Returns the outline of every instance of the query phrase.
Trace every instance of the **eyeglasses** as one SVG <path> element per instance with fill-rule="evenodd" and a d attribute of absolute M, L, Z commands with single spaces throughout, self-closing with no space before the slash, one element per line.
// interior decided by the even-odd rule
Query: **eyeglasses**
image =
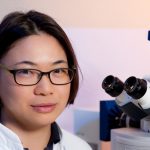
<path fill-rule="evenodd" d="M 41 80 L 44 75 L 48 76 L 49 79 L 52 84 L 57 85 L 65 85 L 71 83 L 74 77 L 76 68 L 71 69 L 69 68 L 57 68 L 52 70 L 48 72 L 43 72 L 39 70 L 35 69 L 15 69 L 13 70 L 9 69 L 5 66 L 1 64 L 0 63 L 0 67 L 8 71 L 13 74 L 14 79 L 17 84 L 25 86 L 30 86 L 35 85 Z"/>

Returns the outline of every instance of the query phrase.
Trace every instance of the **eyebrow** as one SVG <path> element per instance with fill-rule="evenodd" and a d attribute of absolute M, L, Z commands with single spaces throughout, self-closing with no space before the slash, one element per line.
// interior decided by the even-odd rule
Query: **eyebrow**
<path fill-rule="evenodd" d="M 18 65 L 25 64 L 33 66 L 37 66 L 37 64 L 33 62 L 29 61 L 20 61 L 22 62 L 18 62 L 13 65 Z M 62 64 L 65 63 L 63 64 L 68 64 L 68 62 L 64 60 L 59 60 L 54 62 L 53 61 L 52 65 Z"/>
<path fill-rule="evenodd" d="M 64 60 L 59 60 L 52 63 L 55 65 L 60 64 L 65 63 L 63 64 L 68 64 L 68 62 Z"/>
<path fill-rule="evenodd" d="M 20 61 L 22 62 L 18 62 L 13 65 L 15 65 L 28 64 L 29 65 L 36 66 L 36 64 L 30 61 Z"/>

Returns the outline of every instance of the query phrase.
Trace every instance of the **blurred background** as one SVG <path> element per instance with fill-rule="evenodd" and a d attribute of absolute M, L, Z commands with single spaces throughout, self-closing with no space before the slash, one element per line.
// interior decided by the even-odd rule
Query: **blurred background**
<path fill-rule="evenodd" d="M 140 78 L 146 76 L 150 76 L 149 62 L 150 54 L 150 43 L 147 39 L 148 35 L 148 31 L 150 28 L 150 1 L 148 0 L 95 0 L 45 0 L 0 0 L 0 20 L 8 13 L 16 10 L 23 11 L 27 11 L 33 9 L 47 14 L 54 18 L 63 28 L 65 30 L 69 37 L 75 50 L 83 76 L 80 81 L 80 85 L 79 92 L 76 99 L 75 105 L 68 107 L 58 119 L 59 124 L 64 128 L 72 132 L 75 132 L 75 124 L 76 126 L 75 117 L 76 111 L 84 109 L 94 112 L 99 113 L 100 109 L 99 104 L 100 100 L 108 100 L 112 99 L 101 89 L 101 83 L 105 76 L 112 74 L 112 75 L 117 76 L 124 81 L 128 76 L 134 75 Z M 95 129 L 99 131 L 99 127 Z"/>

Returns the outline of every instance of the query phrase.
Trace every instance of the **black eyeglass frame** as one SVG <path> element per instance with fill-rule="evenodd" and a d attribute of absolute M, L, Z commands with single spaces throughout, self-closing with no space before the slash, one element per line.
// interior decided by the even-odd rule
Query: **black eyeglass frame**
<path fill-rule="evenodd" d="M 27 68 L 21 69 L 9 69 L 5 66 L 1 64 L 0 63 L 0 67 L 6 70 L 12 74 L 13 74 L 14 80 L 18 85 L 27 86 L 32 86 L 38 84 L 39 81 L 40 83 L 40 81 L 44 75 L 48 76 L 48 77 L 50 81 L 53 85 L 65 85 L 71 83 L 75 75 L 76 68 L 75 67 L 71 68 L 57 68 L 47 72 L 43 72 L 37 69 L 25 69 Z M 39 76 L 40 75 L 39 79 L 36 83 L 32 84 L 28 84 L 28 85 L 18 83 L 16 79 L 16 73 L 21 70 L 33 70 L 39 72 Z M 63 84 L 59 84 L 55 83 L 51 80 L 50 73 L 56 70 L 58 70 L 59 69 L 65 69 L 71 71 L 72 75 L 70 78 L 70 81 Z"/>

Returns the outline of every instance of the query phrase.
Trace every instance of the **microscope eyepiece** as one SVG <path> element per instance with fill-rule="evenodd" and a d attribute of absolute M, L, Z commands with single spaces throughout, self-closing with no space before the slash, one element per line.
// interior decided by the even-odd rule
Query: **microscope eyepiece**
<path fill-rule="evenodd" d="M 124 89 L 127 93 L 128 95 L 135 99 L 139 99 L 144 96 L 145 92 L 146 94 L 147 87 L 147 83 L 144 79 L 140 79 L 133 76 L 129 77 L 125 82 L 124 85 Z"/>
<path fill-rule="evenodd" d="M 107 93 L 111 96 L 114 97 L 119 96 L 122 92 L 124 88 L 124 86 L 123 82 L 116 77 L 115 77 L 111 75 L 108 76 L 104 79 L 102 83 L 102 87 L 105 91 Z"/>

